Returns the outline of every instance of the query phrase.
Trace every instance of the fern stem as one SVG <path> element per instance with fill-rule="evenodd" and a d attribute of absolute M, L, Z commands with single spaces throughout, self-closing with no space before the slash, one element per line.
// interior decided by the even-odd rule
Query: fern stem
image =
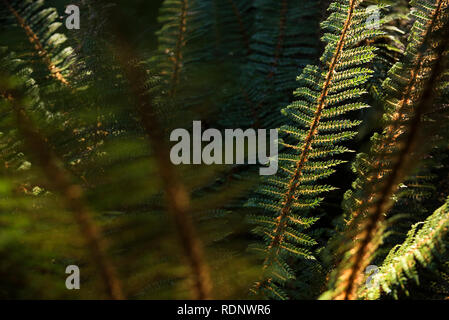
<path fill-rule="evenodd" d="M 25 32 L 28 37 L 29 42 L 33 45 L 39 56 L 42 57 L 52 77 L 53 77 L 65 85 L 70 86 L 69 81 L 65 78 L 57 67 L 52 62 L 49 53 L 45 49 L 41 43 L 40 40 L 36 34 L 21 16 L 10 4 L 7 0 L 3 0 L 3 2 L 8 9 L 14 16 L 21 27 Z"/>
<path fill-rule="evenodd" d="M 238 22 L 241 35 L 244 45 L 247 50 L 247 55 L 250 55 L 251 51 L 250 45 L 249 42 L 249 38 L 248 33 L 244 25 L 242 17 L 240 12 L 234 1 L 235 0 L 227 0 L 230 5 L 231 5 L 234 15 L 236 18 Z"/>
<path fill-rule="evenodd" d="M 349 275 L 347 281 L 343 283 L 343 299 L 353 299 L 359 286 L 358 279 L 364 266 L 368 263 L 370 254 L 375 248 L 372 242 L 378 232 L 378 225 L 383 219 L 383 213 L 389 210 L 392 204 L 391 197 L 395 192 L 398 185 L 406 175 L 408 167 L 411 163 L 410 153 L 416 151 L 422 123 L 422 117 L 430 106 L 433 106 L 435 98 L 434 87 L 444 70 L 443 61 L 443 56 L 448 47 L 447 41 L 443 40 L 439 47 L 436 56 L 436 61 L 432 68 L 431 74 L 425 85 L 424 91 L 420 101 L 416 107 L 411 122 L 409 132 L 395 161 L 383 188 L 379 191 L 379 197 L 372 197 L 372 199 L 376 198 L 376 202 L 369 207 L 367 221 L 360 235 L 360 242 L 353 248 L 354 253 L 351 258 L 352 261 L 350 269 L 346 271 Z M 444 27 L 446 31 L 442 39 L 446 39 L 449 35 L 448 27 L 446 22 Z"/>
<path fill-rule="evenodd" d="M 86 205 L 84 201 L 82 188 L 78 185 L 71 182 L 72 178 L 69 172 L 61 166 L 58 158 L 51 150 L 47 143 L 45 138 L 41 136 L 24 109 L 20 104 L 22 100 L 21 96 L 2 87 L 1 91 L 7 94 L 3 94 L 12 105 L 17 119 L 18 127 L 24 138 L 28 149 L 37 162 L 53 188 L 54 192 L 59 193 L 64 201 L 66 207 L 72 212 L 81 232 L 85 238 L 93 258 L 97 265 L 106 287 L 108 294 L 111 299 L 119 300 L 124 299 L 120 283 L 113 265 L 108 259 L 106 254 L 107 246 L 101 232 L 92 218 L 92 214 Z"/>
<path fill-rule="evenodd" d="M 211 283 L 209 271 L 205 261 L 202 244 L 197 234 L 190 212 L 190 199 L 187 191 L 175 173 L 175 169 L 170 162 L 169 152 L 167 148 L 161 145 L 164 138 L 160 135 L 163 131 L 158 125 L 157 119 L 148 107 L 147 99 L 140 99 L 139 103 L 140 107 L 139 110 L 142 120 L 143 126 L 156 152 L 156 159 L 158 164 L 160 177 L 163 182 L 167 202 L 169 210 L 174 218 L 176 226 L 180 236 L 182 245 L 186 255 L 190 263 L 195 282 L 196 299 L 202 300 L 211 298 Z M 127 71 L 128 77 L 132 77 L 131 71 L 135 74 L 136 70 L 131 68 Z"/>
<path fill-rule="evenodd" d="M 371 168 L 371 172 L 376 173 L 380 171 L 383 163 L 382 159 L 386 157 L 388 149 L 388 146 L 396 140 L 397 136 L 395 135 L 401 124 L 407 108 L 413 101 L 409 98 L 416 89 L 418 78 L 420 71 L 423 67 L 425 61 L 424 56 L 424 50 L 419 50 L 419 51 L 415 59 L 415 63 L 414 67 L 411 71 L 411 77 L 407 84 L 391 123 L 386 127 L 386 137 L 382 142 L 380 148 L 381 151 L 378 156 L 374 166 Z M 423 40 L 421 46 L 428 42 L 432 30 L 435 26 L 438 17 L 442 9 L 443 0 L 438 0 L 434 15 L 428 24 L 424 33 Z M 351 219 L 348 220 L 347 225 L 351 225 L 354 219 L 359 215 L 358 211 L 351 212 Z M 367 178 L 367 182 L 371 182 L 378 178 L 376 174 L 372 174 Z M 375 186 L 374 182 L 371 186 Z M 371 189 L 368 193 L 371 193 Z"/>
<path fill-rule="evenodd" d="M 304 142 L 300 158 L 296 165 L 294 173 L 288 185 L 287 192 L 285 195 L 282 208 L 280 214 L 277 218 L 277 224 L 274 230 L 275 236 L 268 247 L 268 251 L 271 251 L 273 247 L 277 247 L 275 254 L 279 254 L 279 246 L 283 240 L 284 234 L 283 230 L 285 226 L 285 220 L 288 216 L 291 208 L 292 203 L 295 199 L 294 195 L 298 187 L 303 168 L 308 159 L 309 152 L 312 148 L 312 143 L 314 138 L 318 131 L 318 127 L 325 104 L 327 95 L 332 82 L 333 76 L 344 46 L 347 33 L 350 28 L 355 8 L 357 4 L 357 0 L 351 0 L 349 3 L 348 13 L 332 59 L 325 80 L 318 102 L 315 113 L 314 118 Z M 272 252 L 265 260 L 265 268 L 268 266 L 267 263 L 271 257 Z"/>

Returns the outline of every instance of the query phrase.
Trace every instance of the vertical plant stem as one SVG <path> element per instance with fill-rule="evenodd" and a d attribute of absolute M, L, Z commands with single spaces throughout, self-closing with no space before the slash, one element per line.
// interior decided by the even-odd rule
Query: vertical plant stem
<path fill-rule="evenodd" d="M 82 188 L 78 185 L 72 182 L 73 178 L 68 171 L 64 169 L 58 157 L 53 153 L 45 139 L 34 126 L 33 122 L 28 116 L 24 108 L 21 104 L 22 100 L 20 93 L 12 92 L 6 88 L 0 87 L 1 91 L 12 105 L 16 117 L 19 130 L 24 138 L 28 150 L 47 178 L 54 192 L 59 194 L 68 210 L 72 212 L 81 232 L 86 240 L 88 246 L 105 284 L 109 298 L 118 300 L 124 298 L 120 282 L 118 278 L 114 267 L 107 257 L 106 250 L 107 247 L 99 229 L 92 218 L 92 213 L 84 201 Z"/>

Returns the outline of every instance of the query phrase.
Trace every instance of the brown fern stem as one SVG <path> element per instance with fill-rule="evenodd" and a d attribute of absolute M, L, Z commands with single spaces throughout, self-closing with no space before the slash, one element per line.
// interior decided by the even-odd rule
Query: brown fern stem
<path fill-rule="evenodd" d="M 60 70 L 52 63 L 49 53 L 45 49 L 41 43 L 38 37 L 31 28 L 15 9 L 13 8 L 7 0 L 3 0 L 3 2 L 8 9 L 14 16 L 21 27 L 24 30 L 28 37 L 29 42 L 33 45 L 38 54 L 43 60 L 47 67 L 50 72 L 51 76 L 53 77 L 65 85 L 69 86 L 70 85 L 68 81 L 62 74 Z"/>
<path fill-rule="evenodd" d="M 177 85 L 179 84 L 180 74 L 182 67 L 183 54 L 182 50 L 185 44 L 185 36 L 187 25 L 187 20 L 188 0 L 182 0 L 181 11 L 179 19 L 179 25 L 178 34 L 173 61 L 173 71 L 171 79 L 171 84 L 170 95 L 171 97 L 175 94 Z"/>
<path fill-rule="evenodd" d="M 386 138 L 381 143 L 379 149 L 381 150 L 374 165 L 371 169 L 372 174 L 367 178 L 367 182 L 373 181 L 379 178 L 377 175 L 381 168 L 383 163 L 382 159 L 383 159 L 387 156 L 388 146 L 395 141 L 397 137 L 395 134 L 399 128 L 405 115 L 407 107 L 413 102 L 410 98 L 416 89 L 419 74 L 425 62 L 423 50 L 420 50 L 415 59 L 416 64 L 411 71 L 411 76 L 409 82 L 408 82 L 393 118 L 391 123 L 386 127 Z M 436 9 L 432 19 L 429 22 L 423 35 L 423 40 L 421 45 L 427 43 L 432 30 L 436 23 L 443 4 L 443 0 L 438 0 Z M 355 211 L 351 215 L 351 219 L 348 220 L 347 225 L 351 225 L 358 216 L 360 212 Z M 371 193 L 372 189 L 367 192 Z"/>
<path fill-rule="evenodd" d="M 286 17 L 288 9 L 288 0 L 283 0 L 280 14 L 279 31 L 278 39 L 275 51 L 275 58 L 272 64 L 272 69 L 266 78 L 271 79 L 275 74 L 275 69 L 278 65 L 279 64 L 280 56 L 282 51 L 285 38 L 286 26 L 287 17 Z"/>
<path fill-rule="evenodd" d="M 23 97 L 17 92 L 12 92 L 7 88 L 1 87 L 2 94 L 12 105 L 16 116 L 18 127 L 25 141 L 27 148 L 47 178 L 54 192 L 60 194 L 64 203 L 68 210 L 72 212 L 81 232 L 85 238 L 94 260 L 97 265 L 106 287 L 109 297 L 113 299 L 124 299 L 120 282 L 118 278 L 114 267 L 107 257 L 106 253 L 107 247 L 106 243 L 92 217 L 92 213 L 85 203 L 82 189 L 79 185 L 72 183 L 73 179 L 70 173 L 60 165 L 61 162 L 55 154 L 51 150 L 46 140 L 34 126 L 33 122 L 28 116 L 24 108 L 21 104 Z"/>
<path fill-rule="evenodd" d="M 119 61 L 129 82 L 131 91 L 137 99 L 137 107 L 141 120 L 142 125 L 148 137 L 153 149 L 159 176 L 162 183 L 166 199 L 168 210 L 172 216 L 186 257 L 190 265 L 192 276 L 194 280 L 194 288 L 195 298 L 203 300 L 211 298 L 212 285 L 208 265 L 205 261 L 203 246 L 201 241 L 197 234 L 191 214 L 190 197 L 184 185 L 178 176 L 175 168 L 170 159 L 170 151 L 168 145 L 164 142 L 167 138 L 165 134 L 153 105 L 153 98 L 145 86 L 147 79 L 147 72 L 137 65 L 132 64 L 131 61 L 139 61 L 127 38 L 116 25 L 113 30 L 118 39 L 115 47 L 118 54 Z"/>
<path fill-rule="evenodd" d="M 341 33 L 340 38 L 337 44 L 335 52 L 330 64 L 320 96 L 316 108 L 314 119 L 311 125 L 307 136 L 303 144 L 303 148 L 299 160 L 296 165 L 295 171 L 288 185 L 288 190 L 284 197 L 283 206 L 279 216 L 277 218 L 277 224 L 274 230 L 274 237 L 267 249 L 270 253 L 273 247 L 277 247 L 275 254 L 277 255 L 279 251 L 279 246 L 282 242 L 284 237 L 283 232 L 286 223 L 285 220 L 288 216 L 290 212 L 292 204 L 295 198 L 294 195 L 297 189 L 302 172 L 304 166 L 308 160 L 309 153 L 312 148 L 312 144 L 315 137 L 318 132 L 318 127 L 325 104 L 326 100 L 333 78 L 335 70 L 343 50 L 347 34 L 350 28 L 356 5 L 356 0 L 351 0 L 349 3 L 348 14 Z M 265 269 L 270 258 L 270 254 L 266 259 L 264 264 Z"/>
<path fill-rule="evenodd" d="M 266 77 L 267 81 L 272 81 L 276 74 L 275 70 L 279 63 L 280 58 L 283 48 L 284 41 L 285 37 L 287 17 L 288 7 L 288 0 L 282 0 L 281 8 L 280 13 L 279 30 L 276 48 L 275 49 L 274 61 L 271 65 L 271 69 Z M 264 93 L 262 100 L 256 105 L 251 103 L 251 112 L 254 118 L 254 122 L 258 128 L 260 120 L 259 117 L 260 112 L 259 111 L 265 103 L 264 99 L 273 92 L 273 87 L 270 87 L 269 91 Z"/>
<path fill-rule="evenodd" d="M 243 20 L 240 12 L 234 1 L 235 0 L 227 0 L 230 5 L 231 5 L 234 15 L 236 18 L 238 22 L 241 35 L 244 45 L 247 50 L 247 55 L 250 55 L 251 53 L 249 38 L 247 31 L 243 22 Z"/>
<path fill-rule="evenodd" d="M 162 142 L 166 139 L 162 135 L 163 130 L 159 125 L 148 101 L 148 96 L 142 93 L 140 87 L 135 87 L 135 94 L 139 96 L 139 110 L 141 117 L 143 126 L 150 140 L 154 150 L 159 169 L 159 173 L 165 191 L 166 201 L 170 212 L 174 218 L 175 224 L 180 236 L 182 246 L 191 266 L 193 276 L 195 280 L 195 299 L 211 299 L 211 282 L 208 267 L 205 262 L 202 244 L 195 229 L 191 215 L 190 208 L 190 199 L 187 191 L 177 175 L 173 166 L 170 161 L 169 150 Z M 134 67 L 128 66 L 124 68 L 128 77 L 132 82 L 138 71 Z M 121 63 L 126 63 L 130 60 L 125 60 Z M 146 76 L 143 72 L 141 76 Z"/>

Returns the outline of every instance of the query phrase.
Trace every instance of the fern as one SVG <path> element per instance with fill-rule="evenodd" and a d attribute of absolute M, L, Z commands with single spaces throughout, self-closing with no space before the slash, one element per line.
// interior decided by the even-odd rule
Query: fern
<path fill-rule="evenodd" d="M 20 1 L 2 0 L 3 5 L 0 14 L 6 25 L 16 25 L 25 32 L 30 44 L 35 49 L 35 55 L 39 57 L 43 62 L 48 70 L 49 74 L 60 82 L 65 85 L 69 85 L 69 81 L 67 78 L 70 72 L 69 68 L 75 60 L 72 54 L 74 50 L 70 47 L 65 47 L 64 44 L 67 38 L 62 34 L 55 32 L 63 24 L 57 21 L 59 17 L 57 11 L 53 8 L 43 8 L 44 1 Z"/>
<path fill-rule="evenodd" d="M 210 299 L 248 299 L 249 291 L 267 299 L 441 299 L 449 296 L 449 266 L 447 259 L 449 120 L 448 0 L 325 0 L 161 0 L 115 5 L 108 1 L 75 1 L 81 12 L 81 29 L 62 32 L 63 17 L 47 3 L 63 9 L 64 1 L 0 0 L 0 79 L 0 297 L 10 299 Z M 175 128 L 191 129 L 192 120 L 201 120 L 203 128 L 280 128 L 278 172 L 272 177 L 258 177 L 256 165 L 173 165 L 170 160 L 169 132 Z M 82 290 L 67 290 L 64 284 L 66 266 L 80 266 Z M 382 267 L 367 287 L 366 266 L 371 263 Z M 353 161 L 352 149 L 359 153 Z"/>
<path fill-rule="evenodd" d="M 327 185 L 316 185 L 316 181 L 329 176 L 334 172 L 333 168 L 344 162 L 331 156 L 350 151 L 340 143 L 351 138 L 357 133 L 349 130 L 357 126 L 360 122 L 338 117 L 348 112 L 368 107 L 360 97 L 366 92 L 363 86 L 373 72 L 364 66 L 373 59 L 375 48 L 361 45 L 361 41 L 374 38 L 382 32 L 365 29 L 366 14 L 363 6 L 357 1 L 337 1 L 330 6 L 331 16 L 321 25 L 331 32 L 324 35 L 324 39 L 328 44 L 321 59 L 322 67 L 308 65 L 298 80 L 302 86 L 294 92 L 299 99 L 282 111 L 297 125 L 280 127 L 280 132 L 284 133 L 295 142 L 289 143 L 279 142 L 290 151 L 279 156 L 279 167 L 281 171 L 277 176 L 267 180 L 264 187 L 258 190 L 259 196 L 250 200 L 249 205 L 270 213 L 262 218 L 256 217 L 251 220 L 260 225 L 254 230 L 258 234 L 262 234 L 266 240 L 262 250 L 265 256 L 264 267 L 267 276 L 258 286 L 278 293 L 273 284 L 285 281 L 294 277 L 287 267 L 284 261 L 286 255 L 313 259 L 312 253 L 303 247 L 312 247 L 316 242 L 302 232 L 317 220 L 306 216 L 308 211 L 318 206 L 322 199 L 318 195 L 335 189 Z"/>
<path fill-rule="evenodd" d="M 448 201 L 424 221 L 414 225 L 408 233 L 407 238 L 402 244 L 392 249 L 379 270 L 378 274 L 373 277 L 372 285 L 362 293 L 361 297 L 365 297 L 368 299 L 376 299 L 383 295 L 393 296 L 397 298 L 399 293 L 405 290 L 408 286 L 410 281 L 415 281 L 419 286 L 419 273 L 430 273 L 432 269 L 437 269 L 438 265 L 444 265 L 447 254 L 447 235 L 449 219 Z M 418 274 L 418 266 L 422 268 Z"/>
<path fill-rule="evenodd" d="M 444 175 L 445 169 L 445 161 L 447 157 L 445 153 L 445 144 L 443 134 L 437 139 L 433 139 L 432 142 L 435 146 L 420 162 L 418 167 L 407 178 L 399 187 L 394 197 L 394 204 L 387 214 L 387 228 L 381 245 L 377 251 L 374 264 L 380 264 L 391 249 L 399 243 L 404 241 L 411 226 L 427 218 L 437 206 L 444 202 L 438 189 L 444 193 L 444 189 L 439 188 L 439 178 Z"/>
<path fill-rule="evenodd" d="M 434 93 L 432 86 L 435 82 L 441 80 L 441 68 L 445 68 L 442 62 L 446 49 L 442 40 L 446 37 L 442 33 L 446 25 L 446 17 L 447 3 L 438 0 L 431 4 L 426 1 L 416 1 L 416 9 L 411 12 L 418 18 L 414 25 L 407 50 L 405 63 L 398 63 L 390 70 L 390 77 L 383 83 L 387 93 L 385 98 L 387 123 L 382 136 L 375 135 L 370 155 L 363 160 L 367 169 L 361 171 L 363 175 L 356 184 L 363 194 L 363 199 L 359 196 L 352 202 L 356 205 L 352 208 L 352 219 L 349 224 L 348 235 L 356 241 L 347 252 L 335 274 L 335 288 L 322 297 L 350 299 L 355 298 L 362 281 L 362 272 L 369 263 L 381 239 L 384 215 L 392 206 L 392 197 L 419 157 L 423 147 L 418 142 L 429 125 L 424 116 L 434 111 L 433 107 L 437 101 L 436 96 L 442 93 Z M 439 119 L 445 119 L 441 114 Z M 432 120 L 430 126 L 434 125 Z"/>
<path fill-rule="evenodd" d="M 218 61 L 235 60 L 242 60 L 246 55 L 250 53 L 250 33 L 253 21 L 252 4 L 253 1 L 249 0 L 238 1 L 232 0 L 219 1 L 215 0 L 197 0 L 195 4 L 195 10 L 197 13 L 197 19 L 201 26 L 195 33 L 196 42 L 200 44 L 196 49 L 195 57 L 195 61 L 204 60 L 209 60 L 219 58 Z"/>
<path fill-rule="evenodd" d="M 279 111 L 282 107 L 291 102 L 291 93 L 295 87 L 295 77 L 306 65 L 314 61 L 318 51 L 317 44 L 314 38 L 317 34 L 319 29 L 317 21 L 318 9 L 318 1 L 305 1 L 301 0 L 289 1 L 258 0 L 253 3 L 256 11 L 254 25 L 251 29 L 252 35 L 249 41 L 249 54 L 244 64 L 241 68 L 238 91 L 234 95 L 223 107 L 223 111 L 230 120 L 222 121 L 224 125 L 234 127 L 242 127 L 271 128 L 278 126 L 282 121 Z M 240 120 L 237 122 L 233 122 L 235 118 Z"/>
<path fill-rule="evenodd" d="M 97 264 L 111 298 L 116 299 L 122 299 L 123 295 L 121 290 L 121 286 L 116 276 L 114 268 L 105 255 L 105 245 L 100 233 L 92 219 L 90 210 L 84 202 L 83 195 L 81 187 L 71 182 L 72 178 L 69 172 L 60 167 L 60 160 L 55 156 L 46 142 L 46 140 L 37 130 L 27 113 L 27 103 L 24 97 L 25 92 L 35 89 L 33 80 L 28 78 L 21 84 L 22 88 L 18 85 L 13 83 L 16 81 L 2 70 L 2 82 L 0 85 L 0 92 L 3 97 L 10 102 L 13 114 L 15 115 L 18 127 L 22 134 L 25 143 L 31 155 L 41 167 L 43 172 L 51 183 L 54 191 L 60 193 L 68 210 L 72 211 L 76 222 L 79 224 L 80 230 L 84 235 L 87 243 Z M 33 100 L 31 106 L 36 103 L 39 104 L 39 100 Z M 18 74 L 25 74 L 22 70 Z"/>

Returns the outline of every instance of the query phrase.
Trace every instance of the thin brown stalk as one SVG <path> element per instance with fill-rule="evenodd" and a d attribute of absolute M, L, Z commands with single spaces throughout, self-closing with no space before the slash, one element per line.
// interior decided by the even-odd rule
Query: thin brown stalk
<path fill-rule="evenodd" d="M 120 282 L 117 276 L 115 268 L 109 260 L 106 254 L 107 246 L 99 228 L 95 223 L 92 217 L 92 213 L 85 203 L 82 188 L 78 185 L 72 182 L 73 178 L 69 172 L 62 165 L 58 157 L 53 153 L 46 140 L 35 127 L 34 124 L 27 114 L 23 106 L 21 105 L 23 98 L 19 92 L 9 90 L 8 88 L 2 86 L 0 89 L 2 93 L 12 105 L 17 120 L 18 128 L 24 138 L 27 149 L 34 158 L 48 180 L 54 192 L 60 194 L 63 201 L 68 210 L 72 212 L 81 232 L 86 240 L 88 246 L 105 284 L 108 294 L 111 299 L 124 299 Z"/>
<path fill-rule="evenodd" d="M 351 0 L 349 3 L 348 14 L 345 22 L 326 76 L 322 90 L 316 106 L 314 119 L 309 129 L 308 134 L 304 141 L 301 154 L 293 175 L 288 185 L 287 192 L 284 197 L 283 205 L 280 214 L 277 218 L 277 223 L 274 229 L 274 236 L 268 247 L 269 255 L 266 259 L 264 264 L 264 268 L 268 267 L 267 263 L 274 254 L 276 257 L 279 252 L 281 244 L 284 238 L 284 233 L 283 231 L 286 225 L 286 219 L 290 212 L 292 204 L 295 199 L 294 195 L 299 185 L 304 166 L 308 160 L 309 153 L 312 148 L 312 144 L 315 137 L 318 132 L 318 127 L 325 104 L 328 93 L 331 86 L 334 74 L 343 50 L 347 34 L 350 28 L 357 2 L 355 0 Z M 274 252 L 271 252 L 274 247 L 278 248 Z"/>
<path fill-rule="evenodd" d="M 190 197 L 185 187 L 178 176 L 175 168 L 170 159 L 170 152 L 168 146 L 164 141 L 166 140 L 163 129 L 156 114 L 152 102 L 152 98 L 144 86 L 147 79 L 146 71 L 135 65 L 130 61 L 138 61 L 136 52 L 134 52 L 125 35 L 121 34 L 120 29 L 114 29 L 114 32 L 117 37 L 117 43 L 116 48 L 119 60 L 122 67 L 129 82 L 132 92 L 137 99 L 137 106 L 140 116 L 142 125 L 148 137 L 153 148 L 159 175 L 163 186 L 167 204 L 169 211 L 173 218 L 179 235 L 182 247 L 190 265 L 192 276 L 194 280 L 194 290 L 196 299 L 211 299 L 212 284 L 208 266 L 205 261 L 202 243 L 199 238 L 191 215 Z"/>
<path fill-rule="evenodd" d="M 420 50 L 415 59 L 415 64 L 410 73 L 411 75 L 400 100 L 397 105 L 396 110 L 391 120 L 390 124 L 386 127 L 385 134 L 385 138 L 379 147 L 380 151 L 368 177 L 366 183 L 374 182 L 379 179 L 378 173 L 382 171 L 381 168 L 384 162 L 383 160 L 387 155 L 389 145 L 394 144 L 397 137 L 397 133 L 404 119 L 407 108 L 414 102 L 413 95 L 416 89 L 419 84 L 420 78 L 419 76 L 426 60 L 424 56 L 424 50 Z M 423 32 L 421 45 L 427 43 L 441 11 L 444 0 L 438 0 L 435 13 Z M 358 216 L 361 210 L 350 213 L 352 217 L 348 220 L 347 225 L 351 225 Z M 373 190 L 369 189 L 367 193 L 370 194 Z"/>
<path fill-rule="evenodd" d="M 25 31 L 29 41 L 34 47 L 38 54 L 43 60 L 47 67 L 50 72 L 51 76 L 53 77 L 65 85 L 70 86 L 69 82 L 62 74 L 58 67 L 54 65 L 48 52 L 43 46 L 40 40 L 36 34 L 26 22 L 24 18 L 13 8 L 7 0 L 2 0 L 5 5 L 8 9 L 13 15 L 16 19 L 21 28 Z"/>

